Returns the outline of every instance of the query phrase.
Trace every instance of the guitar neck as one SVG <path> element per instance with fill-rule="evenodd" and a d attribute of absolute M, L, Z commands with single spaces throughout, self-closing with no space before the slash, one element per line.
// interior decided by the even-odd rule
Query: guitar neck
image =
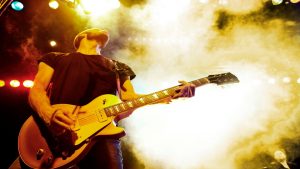
<path fill-rule="evenodd" d="M 181 86 L 179 85 L 172 87 L 162 90 L 146 95 L 142 96 L 132 100 L 124 102 L 105 108 L 104 109 L 105 112 L 108 117 L 113 116 L 115 116 L 121 113 L 134 109 L 150 104 L 159 102 L 160 101 L 173 96 L 179 88 Z M 209 78 L 202 78 L 195 80 L 188 83 L 194 84 L 197 87 L 210 83 L 211 82 L 207 79 Z"/>

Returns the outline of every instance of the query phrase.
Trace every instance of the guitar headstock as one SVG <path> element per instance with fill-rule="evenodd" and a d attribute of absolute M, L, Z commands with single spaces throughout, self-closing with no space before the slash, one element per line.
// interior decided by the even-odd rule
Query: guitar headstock
<path fill-rule="evenodd" d="M 210 82 L 211 83 L 216 83 L 217 85 L 221 85 L 231 83 L 237 83 L 239 82 L 238 78 L 234 75 L 232 73 L 228 72 L 229 73 L 225 73 L 213 75 L 209 75 L 207 78 Z"/>

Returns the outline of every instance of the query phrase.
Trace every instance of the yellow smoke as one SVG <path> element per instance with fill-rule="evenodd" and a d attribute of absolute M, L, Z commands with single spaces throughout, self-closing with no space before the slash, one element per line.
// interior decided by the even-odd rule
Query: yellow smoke
<path fill-rule="evenodd" d="M 123 124 L 128 132 L 124 142 L 132 144 L 132 151 L 146 168 L 192 168 L 219 169 L 221 165 L 223 169 L 229 169 L 242 168 L 246 163 L 254 168 L 261 166 L 260 162 L 247 163 L 259 154 L 264 153 L 271 156 L 277 148 L 284 148 L 281 143 L 282 139 L 293 139 L 299 136 L 299 98 L 299 86 L 296 82 L 297 77 L 300 73 L 298 57 L 299 49 L 299 40 L 290 28 L 295 22 L 278 19 L 266 19 L 258 16 L 246 14 L 260 10 L 263 5 L 261 0 L 249 1 L 230 1 L 226 4 L 221 5 L 214 1 L 204 4 L 194 1 L 167 1 L 151 0 L 144 7 L 138 6 L 128 9 L 123 9 L 107 18 L 91 22 L 95 26 L 108 28 L 115 39 L 121 41 L 124 47 L 112 53 L 120 60 L 130 65 L 138 75 L 133 83 L 138 93 L 149 93 L 176 85 L 178 80 L 193 80 L 217 73 L 232 72 L 240 79 L 240 83 L 229 85 L 223 87 L 212 84 L 197 88 L 196 96 L 192 98 L 175 100 L 169 104 L 161 104 L 148 106 L 138 109 L 128 118 L 123 120 Z M 219 25 L 221 14 L 225 14 L 225 22 L 223 26 Z M 286 83 L 282 81 L 282 77 L 290 77 L 292 82 Z"/>

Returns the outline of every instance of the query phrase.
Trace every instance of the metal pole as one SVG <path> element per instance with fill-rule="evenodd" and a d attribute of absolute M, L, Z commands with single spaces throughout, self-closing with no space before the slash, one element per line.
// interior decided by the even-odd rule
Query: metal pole
<path fill-rule="evenodd" d="M 14 0 L 4 0 L 4 3 L 3 1 L 3 0 L 2 0 L 0 4 L 0 8 L 1 12 L 0 15 L 1 17 L 3 13 L 12 2 Z"/>

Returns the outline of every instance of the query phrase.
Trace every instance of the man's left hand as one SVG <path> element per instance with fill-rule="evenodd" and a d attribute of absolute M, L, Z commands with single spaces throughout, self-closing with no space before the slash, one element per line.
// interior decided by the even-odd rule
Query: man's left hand
<path fill-rule="evenodd" d="M 174 99 L 182 97 L 193 97 L 195 94 L 195 90 L 196 86 L 193 84 L 189 83 L 185 81 L 180 80 L 180 81 L 178 82 L 182 84 L 178 87 L 180 88 L 176 90 L 174 95 L 171 97 Z"/>

